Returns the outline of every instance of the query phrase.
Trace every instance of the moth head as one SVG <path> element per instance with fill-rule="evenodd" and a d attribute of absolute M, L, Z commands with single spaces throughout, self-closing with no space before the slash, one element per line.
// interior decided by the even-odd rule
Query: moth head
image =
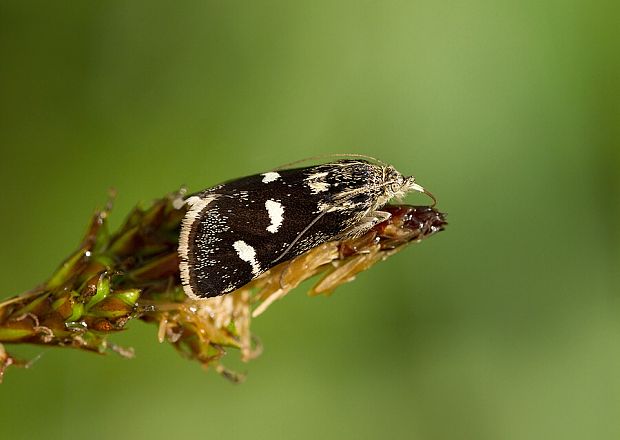
<path fill-rule="evenodd" d="M 384 176 L 387 194 L 389 198 L 395 197 L 400 198 L 404 197 L 409 191 L 416 191 L 428 195 L 433 201 L 432 207 L 436 204 L 436 200 L 433 195 L 420 185 L 415 182 L 415 177 L 412 176 L 406 177 L 391 166 L 384 167 Z"/>
<path fill-rule="evenodd" d="M 403 175 L 391 166 L 386 166 L 383 171 L 384 175 L 384 182 L 386 190 L 388 196 L 393 197 L 402 197 L 406 192 L 405 183 L 405 179 Z"/>

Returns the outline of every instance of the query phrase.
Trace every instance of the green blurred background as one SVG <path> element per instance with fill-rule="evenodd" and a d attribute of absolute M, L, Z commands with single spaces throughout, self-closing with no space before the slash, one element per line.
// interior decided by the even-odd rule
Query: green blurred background
<path fill-rule="evenodd" d="M 249 373 L 247 382 L 237 387 L 156 342 L 156 327 L 137 323 L 113 340 L 137 348 L 135 360 L 56 349 L 18 347 L 17 354 L 43 357 L 29 370 L 10 369 L 0 390 L 0 428 L 2 438 L 230 438 L 585 439 L 620 439 L 620 318 L 618 262 L 620 76 L 616 2 L 556 1 L 358 1 L 30 2 L 1 0 L 0 5 L 0 242 L 0 298 L 11 296 L 42 282 L 78 243 L 90 214 L 104 203 L 109 187 L 119 190 L 112 224 L 118 225 L 134 203 L 151 200 L 185 184 L 193 190 L 309 156 L 338 152 L 365 153 L 393 164 L 435 193 L 450 222 L 448 230 L 381 263 L 329 298 L 308 298 L 300 288 L 253 323 L 266 348 L 263 357 L 241 366 L 231 354 L 228 364 Z"/>

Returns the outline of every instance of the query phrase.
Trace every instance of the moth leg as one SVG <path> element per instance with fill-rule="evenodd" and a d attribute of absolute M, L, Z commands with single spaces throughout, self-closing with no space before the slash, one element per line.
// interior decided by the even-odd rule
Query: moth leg
<path fill-rule="evenodd" d="M 357 237 L 362 235 L 376 225 L 384 221 L 389 219 L 392 215 L 388 212 L 382 211 L 374 211 L 361 218 L 359 222 L 348 229 L 343 233 L 343 236 L 348 237 Z"/>
<path fill-rule="evenodd" d="M 276 259 L 271 262 L 271 264 L 275 264 L 275 263 L 283 258 L 293 247 L 306 232 L 319 220 L 328 212 L 324 211 L 312 220 L 296 237 L 292 242 Z"/>

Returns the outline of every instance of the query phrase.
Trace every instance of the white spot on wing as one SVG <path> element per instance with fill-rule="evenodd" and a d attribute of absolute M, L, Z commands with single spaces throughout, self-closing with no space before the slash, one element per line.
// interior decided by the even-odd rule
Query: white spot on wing
<path fill-rule="evenodd" d="M 280 174 L 276 172 L 267 172 L 260 175 L 264 176 L 262 180 L 263 183 L 269 183 L 276 180 L 280 177 Z"/>
<path fill-rule="evenodd" d="M 328 191 L 330 184 L 326 182 L 314 181 L 316 182 L 308 182 L 308 185 L 313 193 L 316 194 L 316 193 Z"/>
<path fill-rule="evenodd" d="M 240 259 L 249 263 L 252 267 L 252 272 L 254 276 L 260 275 L 261 271 L 260 265 L 256 259 L 256 252 L 254 248 L 241 240 L 239 240 L 235 242 L 234 241 L 233 246 L 237 253 Z"/>
<path fill-rule="evenodd" d="M 308 180 L 314 180 L 321 179 L 327 176 L 328 174 L 328 172 L 318 172 L 310 175 L 305 179 Z"/>
<path fill-rule="evenodd" d="M 283 220 L 284 208 L 281 203 L 273 200 L 267 200 L 265 203 L 265 207 L 267 210 L 271 223 L 266 229 L 268 231 L 272 233 L 276 233 L 282 224 Z"/>
<path fill-rule="evenodd" d="M 305 180 L 312 193 L 315 194 L 322 192 L 328 191 L 331 185 L 325 181 L 325 179 L 329 172 L 319 172 L 309 175 Z"/>

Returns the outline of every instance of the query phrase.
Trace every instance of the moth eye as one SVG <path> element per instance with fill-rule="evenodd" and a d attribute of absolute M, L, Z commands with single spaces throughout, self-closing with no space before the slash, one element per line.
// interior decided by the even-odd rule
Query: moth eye
<path fill-rule="evenodd" d="M 392 192 L 396 192 L 400 191 L 403 186 L 403 177 L 400 175 L 396 176 L 394 176 L 394 177 L 389 186 L 389 187 Z"/>

